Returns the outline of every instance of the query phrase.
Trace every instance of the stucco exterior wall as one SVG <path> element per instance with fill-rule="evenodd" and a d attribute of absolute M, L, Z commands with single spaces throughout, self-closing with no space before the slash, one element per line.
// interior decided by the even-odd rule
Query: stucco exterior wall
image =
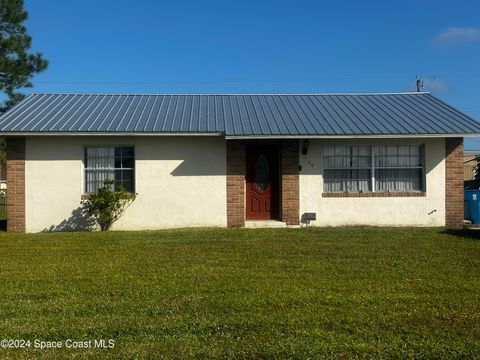
<path fill-rule="evenodd" d="M 224 139 L 219 137 L 72 137 L 51 137 L 30 137 L 26 139 L 25 183 L 26 213 L 26 232 L 35 232 L 50 230 L 81 230 L 84 220 L 80 214 L 81 196 L 84 192 L 84 168 L 83 161 L 85 145 L 101 145 L 114 144 L 135 146 L 136 168 L 135 174 L 137 198 L 126 210 L 123 216 L 114 224 L 113 229 L 122 230 L 133 229 L 137 230 L 176 227 L 203 226 L 226 226 L 226 144 Z"/>
<path fill-rule="evenodd" d="M 317 220 L 310 224 L 314 226 L 364 225 L 395 226 L 445 226 L 445 138 L 426 139 L 390 139 L 368 140 L 339 140 L 335 143 L 366 144 L 425 144 L 426 196 L 418 197 L 339 197 L 332 198 L 322 197 L 323 189 L 323 146 L 329 142 L 322 140 L 310 140 L 309 150 L 307 155 L 300 154 L 300 164 L 302 168 L 300 175 L 300 214 L 307 212 L 315 212 Z"/>
<path fill-rule="evenodd" d="M 118 230 L 135 230 L 198 226 L 227 226 L 226 140 L 220 137 L 103 137 L 52 136 L 48 137 L 27 137 L 25 157 L 25 220 L 27 233 L 52 230 L 83 230 L 85 220 L 80 212 L 84 183 L 83 151 L 85 145 L 135 145 L 136 161 L 136 186 L 137 198 L 113 227 Z M 371 144 L 425 144 L 426 195 L 419 197 L 323 197 L 323 146 L 329 142 L 325 140 L 310 140 L 308 155 L 299 154 L 301 169 L 299 176 L 300 198 L 300 215 L 306 212 L 317 212 L 317 221 L 310 223 L 314 226 L 363 225 L 400 226 L 445 226 L 445 139 L 426 139 L 337 140 L 336 143 Z"/>

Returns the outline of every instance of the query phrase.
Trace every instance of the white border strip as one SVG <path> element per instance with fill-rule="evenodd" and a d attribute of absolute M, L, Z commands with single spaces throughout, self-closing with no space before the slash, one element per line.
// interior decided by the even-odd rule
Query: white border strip
<path fill-rule="evenodd" d="M 464 134 L 458 133 L 460 134 L 410 134 L 388 135 L 389 134 L 382 135 L 302 135 L 270 136 L 266 135 L 264 136 L 260 135 L 244 136 L 226 136 L 226 140 L 249 139 L 338 139 L 377 138 L 436 138 L 459 137 L 480 137 L 480 133 L 472 133 Z"/>
<path fill-rule="evenodd" d="M 113 137 L 122 136 L 160 136 L 192 136 L 190 137 L 199 136 L 224 136 L 224 133 L 171 133 L 133 132 L 90 132 L 92 133 L 86 132 L 0 132 L 0 137 L 11 137 L 15 136 L 16 137 L 20 136 L 24 137 L 37 136 L 68 136 L 66 137 L 75 136 L 115 136 Z"/>

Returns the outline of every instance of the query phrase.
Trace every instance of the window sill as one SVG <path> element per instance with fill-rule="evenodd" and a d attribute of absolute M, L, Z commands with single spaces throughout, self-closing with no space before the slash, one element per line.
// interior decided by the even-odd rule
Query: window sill
<path fill-rule="evenodd" d="M 321 197 L 332 198 L 347 198 L 370 197 L 425 197 L 427 192 L 363 192 L 351 192 L 353 193 L 345 192 L 324 192 Z"/>
<path fill-rule="evenodd" d="M 81 194 L 81 200 L 89 200 L 91 198 L 91 194 Z M 138 193 L 135 193 L 135 195 L 138 195 Z M 128 194 L 132 194 L 134 193 L 130 193 Z"/>

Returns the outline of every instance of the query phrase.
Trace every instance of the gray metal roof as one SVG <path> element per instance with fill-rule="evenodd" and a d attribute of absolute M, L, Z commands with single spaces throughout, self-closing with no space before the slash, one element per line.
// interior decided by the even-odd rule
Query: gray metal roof
<path fill-rule="evenodd" d="M 99 133 L 143 133 L 222 134 L 228 137 L 243 136 L 309 136 L 431 135 L 480 134 L 480 124 L 471 118 L 428 93 L 393 93 L 389 94 L 270 94 L 208 95 L 161 95 L 87 94 L 32 94 L 0 117 L 0 134 Z"/>

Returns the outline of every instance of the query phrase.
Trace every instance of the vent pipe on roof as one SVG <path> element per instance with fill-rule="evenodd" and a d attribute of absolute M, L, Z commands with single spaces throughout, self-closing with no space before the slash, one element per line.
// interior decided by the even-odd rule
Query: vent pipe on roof
<path fill-rule="evenodd" d="M 423 89 L 424 85 L 423 80 L 422 80 L 420 75 L 416 75 L 416 86 L 417 92 L 419 92 L 423 91 Z"/>

